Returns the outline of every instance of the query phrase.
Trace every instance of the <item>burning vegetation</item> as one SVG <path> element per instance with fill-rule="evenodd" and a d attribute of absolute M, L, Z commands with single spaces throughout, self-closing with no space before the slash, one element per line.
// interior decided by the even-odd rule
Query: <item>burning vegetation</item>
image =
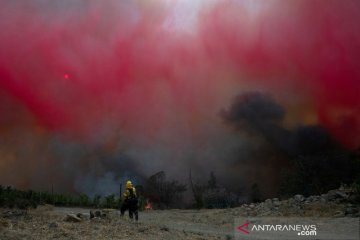
<path fill-rule="evenodd" d="M 153 209 L 152 204 L 149 199 L 146 199 L 145 206 L 144 205 L 144 210 L 152 210 Z"/>

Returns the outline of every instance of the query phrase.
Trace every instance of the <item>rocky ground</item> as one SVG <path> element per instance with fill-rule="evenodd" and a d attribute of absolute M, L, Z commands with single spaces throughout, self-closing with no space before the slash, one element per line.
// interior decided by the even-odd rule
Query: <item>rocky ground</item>
<path fill-rule="evenodd" d="M 153 210 L 141 212 L 139 222 L 130 221 L 127 217 L 121 218 L 117 210 L 102 210 L 98 212 L 91 210 L 95 217 L 90 219 L 90 210 L 77 208 L 55 208 L 51 206 L 41 206 L 33 210 L 0 209 L 0 239 L 232 239 L 234 219 L 241 216 L 290 216 L 339 217 L 359 217 L 359 204 L 354 197 L 354 192 L 348 188 L 340 188 L 319 196 L 313 196 L 306 198 L 300 194 L 286 200 L 270 199 L 260 203 L 245 204 L 238 208 L 203 210 Z"/>
<path fill-rule="evenodd" d="M 341 187 L 338 189 L 329 191 L 329 192 L 320 196 L 315 196 L 305 197 L 301 195 L 296 195 L 292 198 L 281 201 L 278 198 L 268 199 L 261 203 L 244 204 L 236 210 L 242 215 L 244 214 L 247 216 L 287 216 L 292 217 L 299 216 L 308 217 L 360 217 L 359 208 L 360 206 L 356 195 L 353 188 Z"/>

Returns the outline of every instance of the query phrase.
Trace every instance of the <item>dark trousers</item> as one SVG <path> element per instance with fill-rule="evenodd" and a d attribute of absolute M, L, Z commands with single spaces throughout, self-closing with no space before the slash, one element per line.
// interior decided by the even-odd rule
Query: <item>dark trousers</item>
<path fill-rule="evenodd" d="M 123 216 L 126 210 L 129 210 L 129 215 L 130 219 L 133 219 L 133 215 L 135 215 L 135 220 L 138 220 L 138 210 L 137 201 L 133 200 L 134 201 L 126 200 L 122 205 L 120 210 L 121 212 L 121 216 Z"/>

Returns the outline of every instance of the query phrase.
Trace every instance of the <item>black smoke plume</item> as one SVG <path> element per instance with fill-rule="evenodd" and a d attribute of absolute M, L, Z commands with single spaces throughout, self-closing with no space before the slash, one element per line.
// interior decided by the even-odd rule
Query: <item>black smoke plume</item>
<path fill-rule="evenodd" d="M 354 153 L 344 148 L 332 138 L 326 129 L 318 125 L 300 126 L 290 130 L 285 128 L 283 122 L 286 113 L 285 109 L 270 96 L 259 92 L 249 92 L 236 97 L 228 110 L 222 110 L 221 115 L 225 122 L 240 133 L 244 133 L 255 138 L 266 141 L 258 151 L 263 151 L 264 154 L 259 153 L 263 158 L 253 157 L 254 162 L 249 162 L 255 169 L 260 168 L 265 164 L 269 166 L 274 165 L 276 168 L 269 168 L 270 171 L 267 179 L 275 178 L 279 180 L 278 185 L 272 187 L 278 190 L 282 190 L 285 193 L 297 193 L 309 194 L 318 193 L 338 187 L 342 183 L 346 183 L 350 184 L 360 172 L 359 161 Z"/>

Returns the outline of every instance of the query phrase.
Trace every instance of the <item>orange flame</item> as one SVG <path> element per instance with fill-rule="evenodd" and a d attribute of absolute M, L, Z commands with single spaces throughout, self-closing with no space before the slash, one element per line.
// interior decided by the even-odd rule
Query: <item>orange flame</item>
<path fill-rule="evenodd" d="M 152 208 L 153 210 L 152 205 L 149 199 L 147 199 L 146 202 L 145 206 L 145 210 L 152 210 Z"/>

